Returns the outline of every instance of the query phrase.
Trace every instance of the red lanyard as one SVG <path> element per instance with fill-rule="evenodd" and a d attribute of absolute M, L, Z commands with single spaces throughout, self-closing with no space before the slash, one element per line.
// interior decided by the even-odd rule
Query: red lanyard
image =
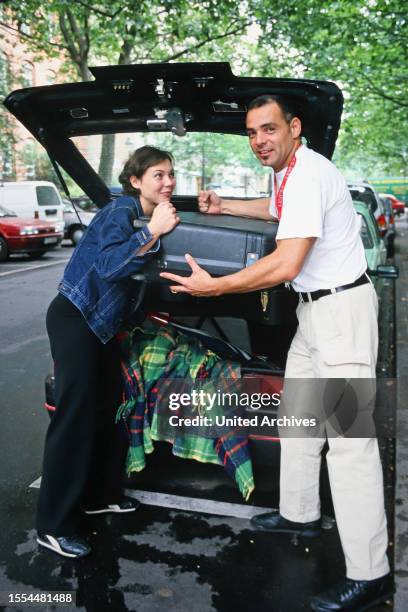
<path fill-rule="evenodd" d="M 275 204 L 278 218 L 280 221 L 282 212 L 283 202 L 283 194 L 286 183 L 288 178 L 296 163 L 296 152 L 299 147 L 297 147 L 289 163 L 285 174 L 281 184 L 279 190 L 277 188 L 277 184 L 276 173 L 274 173 L 274 184 L 275 200 Z"/>

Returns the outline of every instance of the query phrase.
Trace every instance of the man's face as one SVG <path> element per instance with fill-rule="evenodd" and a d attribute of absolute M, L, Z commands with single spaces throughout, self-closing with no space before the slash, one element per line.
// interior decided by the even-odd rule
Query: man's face
<path fill-rule="evenodd" d="M 288 123 L 280 107 L 273 101 L 258 108 L 254 108 L 247 113 L 246 121 L 246 125 L 250 146 L 262 165 L 272 167 L 277 173 L 287 166 L 294 151 L 298 144 L 301 131 L 301 124 L 299 119 L 295 117 Z"/>

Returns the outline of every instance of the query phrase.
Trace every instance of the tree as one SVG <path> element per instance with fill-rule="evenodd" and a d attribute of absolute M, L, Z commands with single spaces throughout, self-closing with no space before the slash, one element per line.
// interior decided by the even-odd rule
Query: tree
<path fill-rule="evenodd" d="M 39 55 L 45 54 L 65 57 L 64 71 L 76 74 L 84 80 L 89 79 L 89 65 L 150 62 L 230 60 L 236 74 L 327 79 L 338 83 L 345 94 L 345 110 L 335 158 L 343 168 L 358 168 L 359 173 L 372 174 L 376 171 L 399 173 L 406 171 L 407 133 L 401 126 L 405 121 L 406 108 L 408 104 L 405 84 L 408 71 L 408 23 L 404 0 L 248 0 L 240 3 L 230 0 L 191 0 L 106 0 L 91 4 L 90 0 L 50 0 L 46 4 L 39 0 L 22 0 L 8 3 L 6 26 L 18 30 L 30 49 Z M 108 183 L 113 153 L 113 139 L 106 136 L 100 170 Z"/>
<path fill-rule="evenodd" d="M 286 19 L 276 19 L 272 9 L 275 3 L 267 0 L 257 6 L 256 15 L 263 25 L 259 42 L 258 67 L 269 74 L 277 56 L 281 76 L 298 76 L 331 80 L 339 84 L 345 94 L 345 104 L 342 129 L 340 133 L 336 156 L 338 163 L 345 169 L 357 167 L 359 172 L 372 175 L 374 171 L 396 173 L 406 172 L 404 157 L 406 153 L 407 131 L 400 127 L 406 124 L 405 118 L 408 101 L 406 87 L 406 76 L 408 72 L 408 23 L 405 3 L 399 0 L 337 0 L 333 2 L 314 0 L 293 3 L 289 0 Z"/>
<path fill-rule="evenodd" d="M 10 21 L 4 24 L 19 31 L 29 49 L 40 56 L 45 53 L 66 58 L 66 71 L 74 69 L 83 80 L 91 80 L 89 67 L 92 63 L 103 64 L 121 64 L 151 62 L 166 62 L 183 59 L 196 60 L 205 46 L 207 57 L 219 57 L 221 40 L 225 51 L 225 41 L 243 32 L 251 21 L 237 10 L 236 3 L 230 0 L 209 0 L 202 2 L 159 0 L 115 0 L 93 3 L 83 0 L 72 3 L 65 0 L 54 0 L 46 4 L 40 0 L 22 0 L 18 3 L 12 3 L 9 10 Z M 106 135 L 103 139 L 99 174 L 110 185 L 114 150 L 114 135 Z"/>

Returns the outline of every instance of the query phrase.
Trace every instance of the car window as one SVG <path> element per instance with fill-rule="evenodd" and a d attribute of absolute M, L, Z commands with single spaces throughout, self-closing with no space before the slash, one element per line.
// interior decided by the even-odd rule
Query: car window
<path fill-rule="evenodd" d="M 365 249 L 370 249 L 374 247 L 374 244 L 373 239 L 371 234 L 366 220 L 362 214 L 358 213 L 360 221 L 360 235 L 362 239 L 363 245 Z"/>
<path fill-rule="evenodd" d="M 177 185 L 174 195 L 196 195 L 200 189 L 213 189 L 224 197 L 251 198 L 268 195 L 270 191 L 270 170 L 260 166 L 249 146 L 247 137 L 243 135 L 189 132 L 183 138 L 167 133 L 150 133 L 126 133 L 116 134 L 112 178 L 108 183 L 111 189 L 119 186 L 118 176 L 131 153 L 139 147 L 148 144 L 168 151 L 174 156 Z M 71 139 L 95 171 L 99 174 L 106 185 L 106 180 L 100 172 L 101 161 L 102 135 L 75 137 Z"/>
<path fill-rule="evenodd" d="M 373 192 L 369 189 L 363 187 L 357 186 L 359 187 L 349 187 L 350 192 L 353 200 L 361 202 L 369 206 L 372 213 L 376 212 L 378 205 L 377 201 Z"/>
<path fill-rule="evenodd" d="M 53 187 L 49 186 L 37 186 L 36 191 L 38 204 L 41 206 L 60 206 L 60 202 L 56 191 Z"/>

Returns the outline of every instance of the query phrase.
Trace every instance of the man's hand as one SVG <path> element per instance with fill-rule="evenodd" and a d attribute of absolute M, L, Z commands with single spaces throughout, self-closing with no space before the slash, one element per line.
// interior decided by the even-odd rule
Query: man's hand
<path fill-rule="evenodd" d="M 201 297 L 209 297 L 218 295 L 217 290 L 217 279 L 214 278 L 202 268 L 197 263 L 191 255 L 187 254 L 185 256 L 186 260 L 192 271 L 192 273 L 189 277 L 185 277 L 167 272 L 160 273 L 160 276 L 168 280 L 178 283 L 177 285 L 172 285 L 169 287 L 172 293 L 187 293 L 194 296 Z"/>
<path fill-rule="evenodd" d="M 221 214 L 221 198 L 213 191 L 199 191 L 198 202 L 199 209 L 201 213 L 212 214 Z"/>

